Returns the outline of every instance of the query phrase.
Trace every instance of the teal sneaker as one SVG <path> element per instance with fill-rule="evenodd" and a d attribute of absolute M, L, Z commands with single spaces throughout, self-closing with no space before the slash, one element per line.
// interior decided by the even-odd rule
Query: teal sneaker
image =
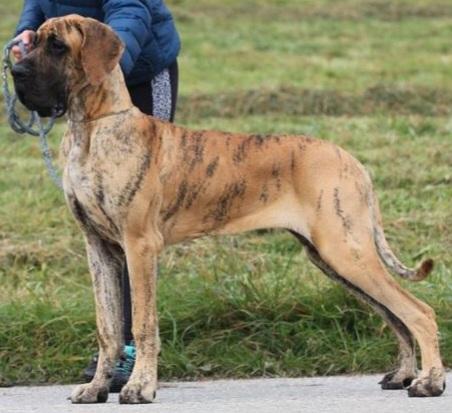
<path fill-rule="evenodd" d="M 116 365 L 110 387 L 110 392 L 114 393 L 118 393 L 127 382 L 132 372 L 135 363 L 136 355 L 136 349 L 133 343 L 125 345 L 122 353 Z M 98 358 L 98 354 L 96 353 L 91 360 L 90 363 L 84 371 L 84 376 L 85 382 L 89 382 L 93 379 L 97 366 Z"/>

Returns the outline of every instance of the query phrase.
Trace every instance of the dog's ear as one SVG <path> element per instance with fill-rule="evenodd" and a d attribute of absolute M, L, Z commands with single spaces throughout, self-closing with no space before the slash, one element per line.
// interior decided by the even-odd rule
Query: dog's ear
<path fill-rule="evenodd" d="M 91 18 L 84 18 L 81 22 L 79 27 L 83 38 L 81 48 L 81 63 L 86 76 L 91 85 L 98 85 L 103 81 L 107 74 L 111 72 L 118 63 L 125 47 L 119 38 L 110 27 Z"/>

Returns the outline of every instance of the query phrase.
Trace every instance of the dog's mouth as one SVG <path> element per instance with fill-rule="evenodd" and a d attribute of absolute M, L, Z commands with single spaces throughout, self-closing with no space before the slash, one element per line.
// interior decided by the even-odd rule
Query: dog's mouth
<path fill-rule="evenodd" d="M 49 107 L 40 107 L 33 105 L 25 105 L 28 109 L 32 111 L 36 111 L 40 117 L 50 117 L 57 118 L 61 117 L 66 113 L 66 109 L 64 105 L 60 104 L 56 104 L 56 105 Z"/>
<path fill-rule="evenodd" d="M 65 114 L 66 110 L 57 106 L 55 106 L 51 108 L 44 108 L 36 109 L 36 111 L 39 115 L 41 117 L 50 117 L 57 118 L 61 117 Z"/>
<path fill-rule="evenodd" d="M 67 107 L 65 103 L 61 101 L 56 103 L 52 105 L 38 104 L 25 97 L 25 93 L 19 89 L 16 90 L 19 101 L 29 110 L 32 111 L 36 111 L 40 117 L 51 117 L 58 118 L 63 116 L 67 112 Z"/>

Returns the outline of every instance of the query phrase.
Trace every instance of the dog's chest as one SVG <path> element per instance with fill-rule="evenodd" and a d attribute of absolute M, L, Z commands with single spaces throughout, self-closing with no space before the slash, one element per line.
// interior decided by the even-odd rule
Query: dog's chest
<path fill-rule="evenodd" d="M 123 220 L 149 166 L 150 156 L 123 136 L 122 131 L 119 124 L 115 134 L 101 126 L 87 133 L 81 133 L 69 135 L 64 178 L 64 188 L 68 204 L 75 217 L 85 231 L 95 232 L 102 236 L 114 240 L 120 239 Z"/>
<path fill-rule="evenodd" d="M 120 234 L 122 215 L 121 210 L 118 206 L 120 200 L 113 189 L 114 184 L 111 179 L 100 172 L 75 167 L 68 170 L 65 179 L 65 193 L 68 204 L 74 216 L 85 231 L 97 234 L 104 238 L 116 240 Z"/>

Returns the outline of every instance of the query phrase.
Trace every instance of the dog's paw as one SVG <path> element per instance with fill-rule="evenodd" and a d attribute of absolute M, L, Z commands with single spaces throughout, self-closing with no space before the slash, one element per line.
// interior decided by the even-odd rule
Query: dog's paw
<path fill-rule="evenodd" d="M 139 404 L 152 403 L 156 396 L 156 386 L 151 384 L 143 385 L 140 383 L 135 382 L 130 382 L 125 385 L 121 391 L 119 395 L 119 404 Z"/>
<path fill-rule="evenodd" d="M 77 386 L 72 393 L 71 398 L 71 402 L 75 404 L 96 403 L 103 403 L 107 401 L 109 392 L 108 387 L 104 386 L 100 386 L 90 383 Z"/>
<path fill-rule="evenodd" d="M 416 378 L 415 375 L 406 373 L 399 370 L 395 370 L 397 371 L 390 372 L 385 375 L 379 383 L 383 390 L 399 390 L 408 388 L 412 382 Z"/>
<path fill-rule="evenodd" d="M 408 395 L 411 397 L 433 397 L 440 396 L 444 391 L 446 386 L 445 381 L 445 376 L 443 370 L 438 368 L 432 368 L 427 376 L 423 376 L 413 381 L 411 385 L 408 389 Z"/>

